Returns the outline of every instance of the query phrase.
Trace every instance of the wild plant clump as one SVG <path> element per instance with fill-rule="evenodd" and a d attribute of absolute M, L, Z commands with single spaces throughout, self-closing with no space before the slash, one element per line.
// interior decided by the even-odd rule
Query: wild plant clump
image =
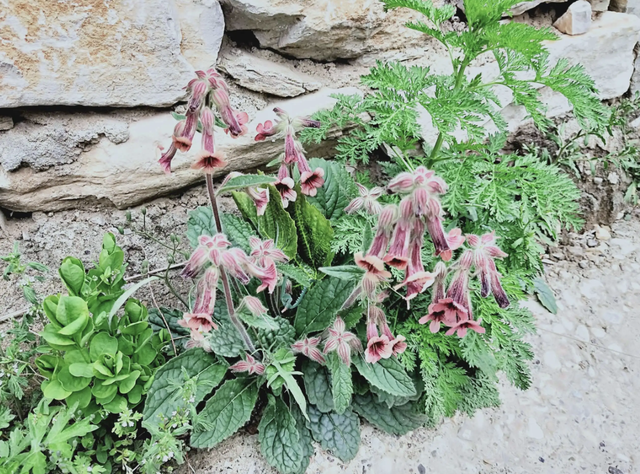
<path fill-rule="evenodd" d="M 77 443 L 64 449 L 79 467 L 94 461 L 93 472 L 137 470 L 152 473 L 171 460 L 183 461 L 184 443 L 196 448 L 213 448 L 249 422 L 256 423 L 262 454 L 280 473 L 305 473 L 316 443 L 345 462 L 355 457 L 360 443 L 360 416 L 380 429 L 399 435 L 454 414 L 498 405 L 497 374 L 502 371 L 519 389 L 529 387 L 531 348 L 522 338 L 534 330 L 532 317 L 518 302 L 535 291 L 550 305 L 549 290 L 541 279 L 540 243 L 554 239 L 563 227 L 579 226 L 576 187 L 558 167 L 545 163 L 534 149 L 523 155 L 503 153 L 506 125 L 494 87 L 506 87 L 540 127 L 549 126 L 537 89 L 543 85 L 563 94 L 573 103 L 575 116 L 589 131 L 599 130 L 606 118 L 592 82 L 582 69 L 563 60 L 551 67 L 542 41 L 554 39 L 552 32 L 501 20 L 503 13 L 520 0 L 465 0 L 466 29 L 450 32 L 444 25 L 456 12 L 450 4 L 438 8 L 423 0 L 384 0 L 388 8 L 407 7 L 425 15 L 425 20 L 406 25 L 442 41 L 451 55 L 453 74 L 435 76 L 428 69 L 381 62 L 362 81 L 372 92 L 362 97 L 338 97 L 336 108 L 305 118 L 276 107 L 274 119 L 257 125 L 255 140 L 283 141 L 273 175 L 229 173 L 216 188 L 213 177 L 229 165 L 214 143 L 220 129 L 234 138 L 248 133 L 248 114 L 232 109 L 227 84 L 215 70 L 200 71 L 188 85 L 187 113 L 176 123 L 170 147 L 162 150 L 159 166 L 170 175 L 175 154 L 192 150 L 199 130 L 202 142 L 191 166 L 204 174 L 210 206 L 195 209 L 189 214 L 187 236 L 191 249 L 180 275 L 190 286 L 188 293 L 176 291 L 167 268 L 164 279 L 176 299 L 175 308 L 147 308 L 131 296 L 137 288 L 157 278 L 151 277 L 125 291 L 123 259 L 113 237 L 107 235 L 98 267 L 86 273 L 78 259 L 66 259 L 59 271 L 70 294 L 45 298 L 44 311 L 50 321 L 42 334 L 47 343 L 38 360 L 45 396 L 67 404 L 53 409 L 78 428 L 75 438 L 91 448 L 77 455 Z M 335 162 L 307 157 L 303 142 L 323 140 L 331 126 L 355 126 L 340 139 Z M 389 151 L 390 159 L 381 163 L 384 178 L 373 183 L 367 173 L 352 174 L 344 164 L 366 162 L 379 147 Z M 493 55 L 501 74 L 490 80 L 468 74 L 468 67 L 481 55 Z M 417 117 L 425 110 L 439 135 L 433 147 L 423 143 Z M 0 453 L 18 463 L 26 456 L 26 444 L 10 445 L 1 440 Z M 42 439 L 47 434 L 49 404 L 38 405 Z M 221 213 L 217 202 L 229 193 L 238 209 Z M 93 446 L 96 432 L 109 437 L 108 447 Z M 172 264 L 177 254 L 177 236 L 169 246 Z M 484 124 L 492 121 L 497 133 L 488 136 Z M 39 458 L 47 466 L 61 467 L 59 462 Z"/>

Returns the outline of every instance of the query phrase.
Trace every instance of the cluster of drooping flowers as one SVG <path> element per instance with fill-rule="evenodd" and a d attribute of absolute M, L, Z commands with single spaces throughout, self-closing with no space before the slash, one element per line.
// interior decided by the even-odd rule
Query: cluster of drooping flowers
<path fill-rule="evenodd" d="M 288 261 L 287 256 L 270 240 L 263 241 L 256 237 L 252 237 L 248 240 L 252 250 L 248 256 L 241 248 L 233 247 L 225 235 L 219 233 L 212 236 L 200 235 L 198 245 L 190 257 L 181 274 L 186 278 L 200 278 L 196 286 L 196 295 L 194 308 L 191 313 L 185 313 L 179 324 L 190 329 L 192 341 L 202 341 L 205 334 L 217 328 L 212 316 L 215 305 L 217 286 L 222 269 L 244 285 L 248 284 L 253 277 L 262 282 L 256 291 L 261 292 L 266 289 L 273 294 L 279 279 L 275 263 Z M 245 308 L 257 317 L 267 312 L 258 298 L 246 296 L 239 307 Z"/>
<path fill-rule="evenodd" d="M 432 299 L 428 314 L 419 319 L 420 324 L 430 323 L 430 330 L 434 333 L 439 331 L 441 323 L 448 327 L 447 336 L 456 333 L 460 337 L 464 337 L 469 329 L 483 334 L 486 330 L 480 325 L 481 321 L 474 320 L 469 288 L 469 282 L 472 268 L 475 267 L 475 273 L 481 281 L 481 297 L 487 297 L 491 292 L 500 308 L 505 308 L 509 306 L 509 300 L 500 282 L 500 275 L 494 262 L 494 258 L 503 258 L 508 255 L 495 245 L 496 236 L 493 231 L 480 237 L 472 234 L 466 235 L 466 241 L 471 248 L 464 251 L 457 262 L 451 267 L 455 273 L 445 294 L 447 273 L 450 272 L 441 261 L 436 265 Z"/>
<path fill-rule="evenodd" d="M 211 174 L 215 169 L 226 165 L 223 155 L 215 150 L 214 130 L 215 122 L 214 108 L 226 126 L 225 132 L 235 138 L 247 132 L 248 115 L 244 112 L 239 112 L 231 107 L 228 87 L 225 80 L 212 68 L 206 71 L 196 71 L 197 78 L 192 79 L 186 88 L 188 92 L 188 101 L 185 119 L 178 122 L 174 129 L 171 146 L 162 155 L 159 162 L 166 174 L 171 172 L 171 163 L 177 151 L 186 152 L 190 150 L 199 122 L 201 127 L 202 139 L 202 146 L 192 167 L 196 169 L 201 169 L 206 173 Z"/>
<path fill-rule="evenodd" d="M 394 337 L 387 323 L 386 317 L 378 305 L 386 296 L 385 287 L 391 276 L 384 264 L 405 271 L 405 278 L 394 290 L 407 286 L 405 299 L 407 303 L 433 285 L 433 301 L 429 308 L 429 314 L 420 319 L 421 324 L 431 321 L 430 330 L 437 333 L 442 322 L 450 328 L 446 334 L 464 337 L 468 329 L 485 332 L 478 321 L 473 320 L 469 286 L 471 271 L 474 266 L 482 285 L 481 296 L 485 297 L 492 292 L 500 307 L 505 308 L 510 304 L 500 282 L 500 277 L 493 259 L 507 256 L 495 244 L 494 232 L 479 237 L 474 235 L 463 236 L 461 230 L 456 228 L 445 233 L 442 219 L 443 211 L 439 197 L 447 191 L 447 184 L 432 171 L 420 166 L 414 172 L 402 172 L 388 183 L 387 191 L 402 196 L 399 204 L 380 205 L 377 200 L 382 194 L 382 188 L 369 189 L 359 185 L 360 196 L 354 199 L 344 211 L 350 213 L 362 210 L 378 217 L 375 235 L 367 253 L 355 255 L 355 263 L 365 271 L 360 283 L 344 305 L 349 306 L 358 298 L 366 298 L 368 311 L 366 361 L 373 362 L 405 351 L 406 345 L 404 336 Z M 425 271 L 422 258 L 425 231 L 429 234 L 435 248 L 435 254 L 441 258 L 432 272 Z M 449 270 L 444 262 L 452 260 L 453 251 L 462 247 L 466 240 L 471 248 L 464 251 L 458 260 L 451 264 Z M 454 272 L 450 287 L 446 288 L 447 275 Z"/>
<path fill-rule="evenodd" d="M 256 141 L 263 141 L 269 137 L 276 138 L 284 137 L 284 152 L 281 156 L 281 162 L 277 177 L 277 182 L 273 184 L 280 193 L 285 208 L 298 197 L 294 188 L 295 184 L 292 175 L 292 167 L 296 165 L 300 175 L 300 188 L 302 193 L 309 196 L 315 196 L 318 190 L 324 183 L 324 171 L 321 167 L 311 170 L 301 143 L 296 138 L 296 133 L 305 128 L 319 128 L 321 123 L 306 117 L 291 117 L 283 110 L 277 107 L 273 109 L 278 117 L 275 122 L 267 121 L 262 124 L 258 124 L 257 129 Z"/>

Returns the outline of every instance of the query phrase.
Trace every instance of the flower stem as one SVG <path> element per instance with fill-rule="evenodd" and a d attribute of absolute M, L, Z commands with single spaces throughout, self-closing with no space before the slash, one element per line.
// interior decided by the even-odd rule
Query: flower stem
<path fill-rule="evenodd" d="M 243 340 L 248 351 L 251 353 L 255 353 L 255 347 L 246 329 L 235 313 L 233 301 L 228 277 L 223 267 L 219 268 L 221 282 L 222 281 L 224 293 L 230 319 L 233 325 L 235 326 Z M 211 174 L 206 174 L 206 179 L 207 189 L 211 205 L 217 232 L 222 234 L 222 225 L 213 185 L 213 178 Z"/>

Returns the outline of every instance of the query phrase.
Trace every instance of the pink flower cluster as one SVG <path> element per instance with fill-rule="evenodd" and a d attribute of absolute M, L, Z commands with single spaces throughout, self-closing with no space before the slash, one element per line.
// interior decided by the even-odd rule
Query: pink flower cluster
<path fill-rule="evenodd" d="M 296 200 L 297 194 L 294 188 L 295 184 L 292 175 L 292 166 L 296 165 L 300 174 L 300 187 L 303 194 L 310 196 L 315 196 L 318 190 L 324 183 L 324 172 L 322 168 L 311 169 L 305 156 L 303 146 L 296 138 L 296 133 L 305 128 L 320 128 L 320 122 L 304 117 L 291 117 L 283 110 L 279 108 L 273 108 L 278 118 L 275 122 L 267 121 L 262 124 L 258 124 L 257 129 L 256 141 L 263 141 L 269 137 L 276 138 L 284 137 L 284 152 L 282 156 L 282 161 L 277 176 L 278 181 L 274 184 L 280 193 L 284 207 Z"/>
<path fill-rule="evenodd" d="M 350 331 L 346 331 L 346 325 L 343 319 L 338 316 L 330 327 L 328 327 L 322 336 L 308 337 L 302 340 L 295 342 L 291 347 L 294 353 L 301 353 L 310 359 L 320 364 L 325 364 L 325 355 L 332 352 L 336 352 L 340 358 L 346 365 L 350 365 L 352 351 L 358 352 L 362 352 L 362 344 L 356 335 Z M 321 353 L 319 346 L 324 340 L 324 348 Z"/>
<path fill-rule="evenodd" d="M 215 119 L 213 108 L 216 109 L 221 119 L 228 127 L 224 130 L 234 138 L 247 133 L 248 114 L 233 109 L 230 104 L 229 91 L 226 81 L 212 68 L 206 71 L 196 71 L 197 78 L 190 81 L 187 87 L 188 95 L 187 111 L 185 119 L 177 123 L 174 129 L 171 147 L 163 153 L 159 161 L 162 168 L 168 175 L 171 171 L 171 163 L 177 151 L 186 152 L 190 150 L 199 122 L 202 128 L 202 150 L 198 153 L 196 162 L 191 166 L 196 169 L 202 169 L 205 173 L 210 174 L 217 168 L 223 167 L 227 164 L 221 153 L 215 151 L 214 131 Z"/>
<path fill-rule="evenodd" d="M 263 241 L 256 237 L 251 237 L 249 241 L 252 250 L 248 256 L 242 249 L 233 247 L 224 234 L 217 234 L 211 237 L 205 235 L 199 236 L 199 244 L 192 254 L 182 272 L 182 276 L 186 278 L 194 278 L 204 273 L 196 287 L 196 302 L 193 313 L 185 313 L 179 324 L 191 330 L 191 338 L 196 341 L 202 340 L 204 334 L 217 327 L 211 318 L 215 304 L 217 285 L 221 268 L 244 285 L 248 284 L 252 278 L 257 278 L 261 283 L 257 289 L 258 293 L 268 288 L 269 293 L 273 293 L 276 287 L 278 278 L 276 263 L 289 261 L 287 257 L 281 250 L 277 248 L 272 240 Z M 241 304 L 257 316 L 264 314 L 266 310 L 258 298 L 252 297 L 246 297 Z"/>
<path fill-rule="evenodd" d="M 430 330 L 433 334 L 439 331 L 441 323 L 449 328 L 445 335 L 451 335 L 455 333 L 460 337 L 464 337 L 469 329 L 483 334 L 486 330 L 480 325 L 480 321 L 474 321 L 469 288 L 469 282 L 473 266 L 481 282 L 481 297 L 487 297 L 491 292 L 500 307 L 505 308 L 509 306 L 509 300 L 500 282 L 500 275 L 495 265 L 494 259 L 508 256 L 495 245 L 496 235 L 492 232 L 480 237 L 472 234 L 466 235 L 466 239 L 471 249 L 465 250 L 457 262 L 451 266 L 456 271 L 445 294 L 446 281 L 448 270 L 442 262 L 437 263 L 434 273 L 435 279 L 433 290 L 432 303 L 429 307 L 429 314 L 420 318 L 419 323 L 424 324 L 430 321 Z"/>

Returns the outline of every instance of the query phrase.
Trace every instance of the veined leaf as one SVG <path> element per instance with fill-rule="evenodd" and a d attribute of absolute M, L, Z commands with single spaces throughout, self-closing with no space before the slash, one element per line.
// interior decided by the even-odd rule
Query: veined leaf
<path fill-rule="evenodd" d="M 351 404 L 353 391 L 353 385 L 350 365 L 344 364 L 335 352 L 328 355 L 327 360 L 327 366 L 331 375 L 331 391 L 333 399 L 333 405 L 336 413 L 341 414 L 347 410 Z"/>
<path fill-rule="evenodd" d="M 281 400 L 269 395 L 268 404 L 264 412 L 258 428 L 259 434 L 260 449 L 266 460 L 282 474 L 293 474 L 298 472 L 302 463 L 303 449 L 300 440 L 300 434 L 296 426 L 296 421 L 286 405 Z"/>
<path fill-rule="evenodd" d="M 557 315 L 557 304 L 553 292 L 543 279 L 538 277 L 533 280 L 535 292 L 541 304 L 550 312 Z"/>
<path fill-rule="evenodd" d="M 280 273 L 304 287 L 309 288 L 312 282 L 311 277 L 303 268 L 290 264 L 277 264 L 277 268 Z"/>
<path fill-rule="evenodd" d="M 353 179 L 343 165 L 317 158 L 312 158 L 309 162 L 311 169 L 320 168 L 324 169 L 324 182 L 323 186 L 317 189 L 317 193 L 315 197 L 308 197 L 308 201 L 322 212 L 323 215 L 332 222 L 336 221 L 340 218 L 345 215 L 344 209 L 348 206 L 350 202 L 358 193 L 357 188 Z"/>
<path fill-rule="evenodd" d="M 217 190 L 217 194 L 220 194 L 234 190 L 271 184 L 277 181 L 277 178 L 265 175 L 241 175 L 230 179 L 222 186 Z"/>
<path fill-rule="evenodd" d="M 351 281 L 346 281 L 335 278 L 329 277 L 314 284 L 304 297 L 297 309 L 294 325 L 297 334 L 301 335 L 316 331 L 321 331 L 328 327 L 334 321 L 335 316 L 355 287 L 355 283 Z"/>
<path fill-rule="evenodd" d="M 397 396 L 412 396 L 416 394 L 416 390 L 413 381 L 407 374 L 401 364 L 393 357 L 386 359 L 382 359 L 376 363 L 372 364 L 366 362 L 361 356 L 353 358 L 353 362 L 359 373 L 373 385 L 380 389 Z"/>
<path fill-rule="evenodd" d="M 298 251 L 303 261 L 314 268 L 330 265 L 334 255 L 331 249 L 331 243 L 334 233 L 330 222 L 317 208 L 310 204 L 302 193 L 299 186 L 295 187 L 298 196 L 295 202 L 289 205 L 288 209 L 295 222 L 295 228 L 297 229 L 298 243 Z"/>
<path fill-rule="evenodd" d="M 160 278 L 152 276 L 141 281 L 134 285 L 123 293 L 115 302 L 111 310 L 108 315 L 108 320 L 110 323 L 113 317 L 125 303 L 138 289 L 151 282 Z"/>
<path fill-rule="evenodd" d="M 346 410 L 343 414 L 338 414 L 334 412 L 327 413 L 323 413 L 313 406 L 309 406 L 310 426 L 313 437 L 325 449 L 329 451 L 340 459 L 345 462 L 354 458 L 358 451 L 360 443 L 360 430 L 358 416 L 350 410 Z"/>
<path fill-rule="evenodd" d="M 324 413 L 328 413 L 334 409 L 333 399 L 331 392 L 331 380 L 327 369 L 316 362 L 305 360 L 302 365 L 302 370 L 304 375 L 303 379 L 308 400 L 311 404 L 315 405 L 317 409 Z"/>
<path fill-rule="evenodd" d="M 310 423 L 295 405 L 292 409 L 292 414 L 296 421 L 296 425 L 299 435 L 302 454 L 301 464 L 299 469 L 295 474 L 305 474 L 310 462 L 311 457 L 315 451 L 312 440 L 312 436 L 309 427 Z"/>
<path fill-rule="evenodd" d="M 328 275 L 342 280 L 349 281 L 357 281 L 361 280 L 365 273 L 365 270 L 361 268 L 356 265 L 341 265 L 343 266 L 324 267 L 320 267 L 318 270 Z"/>
<path fill-rule="evenodd" d="M 157 426 L 160 421 L 158 415 L 169 417 L 172 412 L 189 404 L 183 399 L 185 383 L 183 369 L 185 370 L 188 377 L 197 379 L 195 386 L 194 403 L 198 403 L 220 383 L 226 372 L 226 367 L 218 362 L 214 356 L 200 348 L 189 350 L 170 360 L 156 372 L 153 383 L 148 391 L 143 412 L 143 426 L 148 427 Z"/>
<path fill-rule="evenodd" d="M 192 447 L 201 448 L 211 448 L 230 436 L 243 426 L 249 419 L 257 400 L 258 388 L 255 379 L 233 379 L 224 383 L 207 403 L 205 407 L 198 415 L 198 419 L 204 427 L 196 428 L 191 436 L 190 443 Z"/>
<path fill-rule="evenodd" d="M 355 395 L 353 403 L 353 409 L 371 423 L 377 427 L 388 433 L 398 435 L 403 435 L 423 425 L 426 421 L 426 416 L 418 411 L 414 403 L 408 403 L 390 408 L 386 404 L 378 402 L 373 394 L 369 393 L 365 395 Z"/>

